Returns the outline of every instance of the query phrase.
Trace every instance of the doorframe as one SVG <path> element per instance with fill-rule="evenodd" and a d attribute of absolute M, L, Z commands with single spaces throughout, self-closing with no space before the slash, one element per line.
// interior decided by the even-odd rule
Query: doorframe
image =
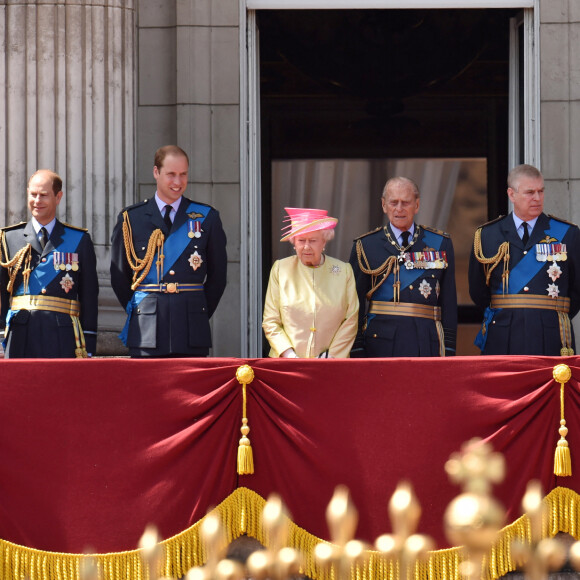
<path fill-rule="evenodd" d="M 262 266 L 261 197 L 259 61 L 259 38 L 256 9 L 398 9 L 421 8 L 431 9 L 522 8 L 524 32 L 524 144 L 517 143 L 517 100 L 513 98 L 521 88 L 516 82 L 514 66 L 517 62 L 513 37 L 510 48 L 510 97 L 509 160 L 510 168 L 515 163 L 520 146 L 524 147 L 524 161 L 540 168 L 540 111 L 539 0 L 239 0 L 240 84 L 240 211 L 241 226 L 240 269 L 241 336 L 241 357 L 246 358 L 256 358 L 262 356 Z"/>

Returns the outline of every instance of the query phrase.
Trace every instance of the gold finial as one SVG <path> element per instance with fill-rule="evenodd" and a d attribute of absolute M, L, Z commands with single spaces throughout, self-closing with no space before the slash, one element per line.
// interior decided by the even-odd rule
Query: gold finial
<path fill-rule="evenodd" d="M 446 470 L 452 481 L 463 484 L 465 492 L 456 497 L 448 506 L 444 515 L 445 533 L 453 546 L 463 546 L 465 559 L 460 566 L 460 572 L 464 577 L 474 580 L 481 578 L 483 560 L 504 523 L 505 517 L 504 509 L 489 493 L 491 482 L 496 483 L 502 481 L 504 474 L 504 460 L 500 453 L 492 453 L 490 445 L 476 438 L 463 445 L 461 454 L 453 454 L 446 464 Z"/>
<path fill-rule="evenodd" d="M 242 384 L 248 384 L 252 382 L 254 378 L 254 372 L 250 365 L 243 365 L 237 368 L 236 375 L 236 379 Z"/>
<path fill-rule="evenodd" d="M 326 543 L 319 543 L 315 548 L 314 554 L 316 562 L 325 568 L 334 567 L 337 580 L 349 579 L 352 566 L 364 560 L 366 556 L 364 543 L 353 539 L 358 521 L 358 513 L 350 497 L 348 489 L 344 486 L 338 486 L 326 510 L 326 517 L 330 533 L 332 544 Z"/>
<path fill-rule="evenodd" d="M 450 458 L 445 465 L 445 469 L 453 483 L 464 485 L 465 491 L 482 494 L 488 493 L 492 483 L 498 483 L 503 480 L 505 473 L 505 462 L 503 456 L 499 453 L 493 452 L 489 443 L 484 442 L 479 438 L 472 438 L 471 440 L 463 444 L 461 452 L 452 454 Z"/>
<path fill-rule="evenodd" d="M 417 529 L 421 513 L 420 505 L 409 482 L 400 482 L 389 503 L 389 512 L 393 533 L 380 536 L 375 543 L 375 548 L 389 557 L 398 558 L 400 567 L 399 578 L 406 580 L 409 576 L 413 577 L 413 572 L 416 562 L 426 558 L 429 551 L 434 549 L 434 541 L 428 536 L 414 533 Z"/>
<path fill-rule="evenodd" d="M 184 579 L 189 580 L 241 580 L 244 576 L 243 566 L 240 564 L 231 560 L 221 559 L 225 552 L 227 545 L 227 541 L 220 518 L 216 513 L 208 513 L 202 522 L 200 528 L 200 535 L 205 548 L 206 562 L 204 566 L 191 568 Z"/>
<path fill-rule="evenodd" d="M 92 554 L 88 553 L 84 557 L 81 561 L 80 580 L 98 580 L 99 576 L 97 563 L 96 559 Z"/>
<path fill-rule="evenodd" d="M 543 535 L 544 520 L 548 515 L 547 505 L 543 502 L 543 494 L 540 482 L 534 480 L 529 482 L 522 503 L 523 512 L 529 518 L 531 536 L 529 545 L 515 540 L 512 544 L 512 556 L 516 562 L 525 562 L 526 580 L 544 580 L 547 576 L 548 572 L 560 569 L 566 561 L 566 551 L 563 545 L 557 540 L 548 538 L 542 539 Z"/>
<path fill-rule="evenodd" d="M 256 551 L 249 556 L 247 566 L 251 576 L 259 580 L 267 578 L 274 580 L 284 580 L 299 572 L 301 561 L 299 553 L 292 548 L 285 546 L 288 537 L 289 523 L 282 500 L 277 494 L 271 494 L 262 512 L 262 526 L 268 541 L 269 549 Z"/>
<path fill-rule="evenodd" d="M 156 580 L 158 577 L 157 572 L 163 553 L 163 549 L 160 543 L 160 537 L 157 528 L 150 523 L 146 528 L 139 542 L 139 548 L 140 548 L 146 574 L 145 578 L 151 580 Z"/>

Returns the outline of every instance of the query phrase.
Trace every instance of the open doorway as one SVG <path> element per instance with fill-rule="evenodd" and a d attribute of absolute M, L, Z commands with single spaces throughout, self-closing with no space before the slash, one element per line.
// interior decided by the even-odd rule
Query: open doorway
<path fill-rule="evenodd" d="M 467 295 L 467 263 L 475 226 L 506 211 L 505 179 L 508 171 L 508 141 L 510 20 L 517 11 L 509 9 L 483 9 L 475 10 L 267 10 L 256 13 L 259 28 L 262 194 L 263 280 L 265 286 L 272 261 L 283 250 L 276 242 L 287 197 L 331 210 L 349 236 L 359 235 L 381 224 L 380 196 L 385 179 L 401 173 L 416 179 L 422 187 L 422 207 L 431 206 L 429 215 L 419 214 L 418 221 L 451 232 L 456 249 L 459 298 L 460 345 L 467 345 L 457 354 L 474 354 L 478 351 L 470 346 L 481 317 Z M 313 176 L 332 167 L 333 186 L 331 195 Z M 340 246 L 338 258 L 346 260 L 347 241 Z M 310 173 L 311 178 L 295 179 L 302 172 Z M 307 200 L 322 199 L 327 195 L 324 205 Z M 441 211 L 440 204 L 447 204 L 448 211 Z M 450 182 L 456 187 L 450 194 Z"/>

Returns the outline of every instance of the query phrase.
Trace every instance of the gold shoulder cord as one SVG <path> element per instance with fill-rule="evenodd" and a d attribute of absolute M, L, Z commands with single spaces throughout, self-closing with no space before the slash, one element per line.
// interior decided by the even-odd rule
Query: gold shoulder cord
<path fill-rule="evenodd" d="M 399 274 L 399 264 L 396 256 L 389 256 L 377 269 L 371 269 L 363 247 L 362 240 L 358 239 L 356 245 L 356 249 L 359 267 L 363 273 L 371 276 L 371 290 L 367 293 L 366 297 L 369 301 L 375 291 L 380 287 L 394 269 L 395 281 L 393 285 L 394 289 L 394 301 L 399 302 L 400 285 Z M 379 282 L 377 281 L 378 276 L 382 276 Z"/>
<path fill-rule="evenodd" d="M 153 262 L 155 253 L 157 252 L 157 259 L 156 263 L 157 271 L 157 281 L 160 281 L 163 268 L 164 253 L 163 255 L 164 235 L 161 229 L 157 229 L 153 231 L 149 239 L 145 256 L 143 259 L 139 259 L 136 254 L 134 248 L 132 235 L 132 231 L 127 210 L 123 214 L 123 236 L 127 259 L 130 267 L 133 271 L 133 281 L 131 287 L 132 291 L 136 289 L 149 272 Z"/>
<path fill-rule="evenodd" d="M 482 228 L 478 228 L 475 233 L 474 240 L 474 254 L 476 259 L 484 266 L 484 270 L 486 277 L 486 285 L 489 286 L 491 274 L 498 264 L 503 260 L 502 287 L 504 295 L 508 291 L 509 279 L 509 261 L 510 257 L 509 252 L 509 242 L 504 242 L 499 246 L 497 254 L 490 258 L 486 258 L 483 254 L 481 244 L 481 236 Z"/>
<path fill-rule="evenodd" d="M 0 258 L 0 266 L 8 269 L 9 279 L 7 286 L 8 293 L 12 294 L 14 287 L 14 282 L 24 262 L 24 268 L 22 274 L 23 275 L 24 291 L 25 295 L 28 291 L 28 283 L 31 271 L 31 244 L 29 243 L 18 251 L 10 261 L 8 258 L 9 254 L 4 232 L 2 230 L 1 235 L 1 244 L 2 250 L 1 255 L 6 257 L 7 261 L 3 262 Z"/>

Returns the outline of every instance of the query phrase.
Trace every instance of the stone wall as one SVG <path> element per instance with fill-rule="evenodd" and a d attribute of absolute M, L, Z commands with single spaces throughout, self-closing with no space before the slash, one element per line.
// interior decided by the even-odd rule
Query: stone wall
<path fill-rule="evenodd" d="M 214 349 L 213 356 L 240 356 L 240 154 L 239 23 L 238 0 L 140 0 L 138 14 L 138 91 L 137 114 L 137 182 L 136 201 L 150 197 L 156 191 L 152 172 L 154 151 L 161 145 L 176 143 L 186 150 L 190 157 L 190 182 L 186 195 L 195 200 L 210 204 L 220 212 L 228 238 L 228 284 L 223 298 L 212 320 Z"/>

